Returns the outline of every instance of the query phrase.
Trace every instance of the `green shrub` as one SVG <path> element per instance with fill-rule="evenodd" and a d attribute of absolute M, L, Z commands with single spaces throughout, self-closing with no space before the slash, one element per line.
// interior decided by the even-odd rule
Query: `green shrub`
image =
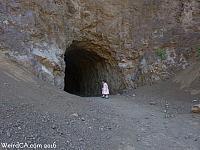
<path fill-rule="evenodd" d="M 158 57 L 162 60 L 165 60 L 167 56 L 166 51 L 163 49 L 160 48 L 155 50 L 157 51 L 155 52 L 157 57 Z"/>

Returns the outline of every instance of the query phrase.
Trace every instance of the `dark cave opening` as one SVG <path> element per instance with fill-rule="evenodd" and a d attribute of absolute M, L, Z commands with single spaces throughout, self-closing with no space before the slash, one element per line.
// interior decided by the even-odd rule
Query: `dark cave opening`
<path fill-rule="evenodd" d="M 105 60 L 96 54 L 96 53 L 81 49 L 73 49 L 65 53 L 66 70 L 65 68 L 65 88 L 64 90 L 69 93 L 81 96 L 95 96 L 100 95 L 101 91 L 101 81 L 105 78 L 106 64 Z"/>
<path fill-rule="evenodd" d="M 95 96 L 100 96 L 101 94 L 101 84 L 102 80 L 106 80 L 109 86 L 110 92 L 111 94 L 115 94 L 118 90 L 120 90 L 124 88 L 124 86 L 121 74 L 118 69 L 117 65 L 108 59 L 113 59 L 104 51 L 102 51 L 99 56 L 97 53 L 98 50 L 92 49 L 88 49 L 83 46 L 79 43 L 79 45 L 76 43 L 72 43 L 72 45 L 66 50 L 65 57 L 66 68 L 65 69 L 65 85 L 64 89 L 66 92 L 80 96 L 86 97 Z M 92 45 L 86 45 L 89 47 Z M 107 56 L 105 59 L 104 55 Z"/>

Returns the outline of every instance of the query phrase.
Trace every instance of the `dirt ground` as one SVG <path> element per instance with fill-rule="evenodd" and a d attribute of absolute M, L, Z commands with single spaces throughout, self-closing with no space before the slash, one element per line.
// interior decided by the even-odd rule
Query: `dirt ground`
<path fill-rule="evenodd" d="M 31 144 L 40 144 L 43 146 L 37 149 L 77 150 L 200 150 L 200 115 L 190 113 L 191 107 L 194 103 L 198 103 L 199 97 L 190 95 L 179 88 L 180 86 L 174 83 L 170 80 L 149 86 L 145 86 L 134 90 L 126 91 L 125 93 L 112 96 L 108 99 L 104 99 L 97 97 L 83 98 L 69 94 L 43 82 L 35 77 L 20 66 L 0 57 L 0 144 L 0 149 L 4 149 L 1 144 L 10 143 L 16 144 L 18 142 L 31 146 Z M 45 146 L 53 146 L 46 149 Z M 27 147 L 23 149 L 31 149 Z M 15 147 L 12 149 L 18 149 Z"/>

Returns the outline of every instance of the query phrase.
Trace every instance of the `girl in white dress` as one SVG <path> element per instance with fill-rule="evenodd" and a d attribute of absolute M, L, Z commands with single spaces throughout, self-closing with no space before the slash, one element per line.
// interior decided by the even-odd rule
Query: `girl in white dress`
<path fill-rule="evenodd" d="M 103 80 L 102 83 L 102 98 L 108 98 L 109 92 L 108 84 L 107 84 L 105 80 Z"/>

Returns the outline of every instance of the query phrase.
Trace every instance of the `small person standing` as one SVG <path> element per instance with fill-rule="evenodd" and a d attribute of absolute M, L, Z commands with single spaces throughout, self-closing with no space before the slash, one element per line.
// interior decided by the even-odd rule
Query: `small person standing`
<path fill-rule="evenodd" d="M 102 82 L 102 98 L 107 98 L 108 100 L 109 90 L 108 85 L 104 79 Z"/>

